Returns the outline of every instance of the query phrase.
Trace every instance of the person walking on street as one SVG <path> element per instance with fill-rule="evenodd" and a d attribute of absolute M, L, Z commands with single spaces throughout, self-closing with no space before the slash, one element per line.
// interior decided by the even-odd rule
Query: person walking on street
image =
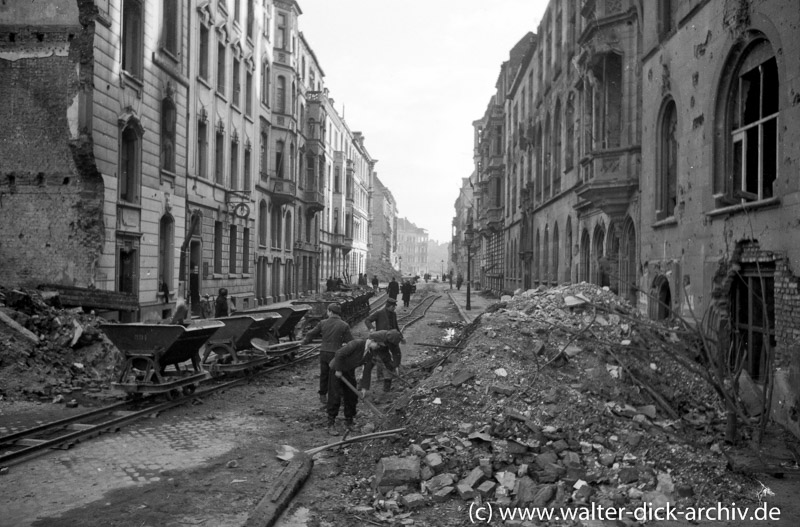
<path fill-rule="evenodd" d="M 410 297 L 412 293 L 412 286 L 409 280 L 405 280 L 401 288 L 401 291 L 404 308 L 408 308 L 410 301 Z"/>
<path fill-rule="evenodd" d="M 214 317 L 216 318 L 225 317 L 229 316 L 230 312 L 228 301 L 228 292 L 226 288 L 220 288 L 218 292 L 217 298 L 215 302 L 215 308 Z"/>
<path fill-rule="evenodd" d="M 396 330 L 400 336 L 400 342 L 396 343 L 389 343 L 388 347 L 392 360 L 396 367 L 400 367 L 402 355 L 399 343 L 401 342 L 406 343 L 403 337 L 398 324 L 396 312 L 397 301 L 389 297 L 384 308 L 377 311 L 365 318 L 365 326 L 370 331 L 381 331 Z M 392 385 L 392 380 L 391 375 L 386 372 L 382 362 L 378 362 L 376 368 L 376 379 L 383 384 L 383 391 L 387 392 L 391 391 Z"/>
<path fill-rule="evenodd" d="M 368 339 L 357 339 L 349 342 L 337 350 L 330 364 L 331 372 L 327 405 L 327 427 L 330 435 L 340 435 L 334 423 L 339 412 L 340 406 L 344 406 L 345 427 L 352 430 L 357 410 L 358 397 L 342 380 L 346 380 L 351 386 L 356 387 L 355 370 L 360 366 L 364 366 L 361 381 L 359 385 L 361 396 L 366 398 L 370 389 L 371 379 L 371 374 L 374 362 L 383 362 L 387 368 L 394 369 L 387 347 L 388 332 L 375 332 L 370 334 Z M 397 340 L 397 335 L 392 338 Z"/>
<path fill-rule="evenodd" d="M 201 318 L 206 319 L 211 317 L 212 312 L 212 308 L 210 298 L 208 294 L 205 294 L 200 301 L 200 314 Z"/>
<path fill-rule="evenodd" d="M 394 276 L 392 278 L 388 285 L 387 291 L 389 298 L 396 300 L 399 293 L 399 285 Z"/>
<path fill-rule="evenodd" d="M 329 363 L 334 357 L 335 352 L 343 345 L 353 340 L 353 336 L 349 324 L 341 319 L 341 306 L 337 303 L 332 303 L 327 306 L 327 318 L 315 326 L 303 339 L 302 344 L 307 344 L 319 336 L 322 340 L 320 348 L 320 372 L 318 393 L 320 402 L 323 406 L 327 404 L 330 378 L 330 370 Z"/>
<path fill-rule="evenodd" d="M 376 275 L 373 275 L 372 284 L 373 288 L 376 294 L 379 290 L 379 281 Z"/>
<path fill-rule="evenodd" d="M 463 278 L 461 274 L 459 273 L 457 276 L 456 282 L 456 286 L 459 292 L 463 282 Z"/>

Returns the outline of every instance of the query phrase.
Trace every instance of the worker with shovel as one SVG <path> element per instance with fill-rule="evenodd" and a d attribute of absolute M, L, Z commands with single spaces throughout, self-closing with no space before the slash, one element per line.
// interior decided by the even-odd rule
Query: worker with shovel
<path fill-rule="evenodd" d="M 358 399 L 366 399 L 370 387 L 372 370 L 374 362 L 381 361 L 392 373 L 395 368 L 388 347 L 390 343 L 398 344 L 402 338 L 399 331 L 394 330 L 371 332 L 369 338 L 352 340 L 337 350 L 330 366 L 332 373 L 328 390 L 327 410 L 328 416 L 327 427 L 330 435 L 340 435 L 335 425 L 335 420 L 339 412 L 340 404 L 344 405 L 345 426 L 351 430 L 354 425 L 353 420 L 356 414 Z M 360 390 L 356 389 L 355 371 L 359 366 L 364 366 L 360 384 Z"/>
<path fill-rule="evenodd" d="M 341 306 L 337 303 L 330 303 L 327 307 L 327 318 L 315 326 L 312 330 L 307 333 L 302 342 L 304 346 L 320 335 L 322 340 L 320 348 L 320 366 L 319 393 L 320 402 L 326 409 L 330 375 L 329 363 L 334 357 L 335 352 L 344 344 L 353 340 L 353 336 L 349 324 L 341 319 Z"/>

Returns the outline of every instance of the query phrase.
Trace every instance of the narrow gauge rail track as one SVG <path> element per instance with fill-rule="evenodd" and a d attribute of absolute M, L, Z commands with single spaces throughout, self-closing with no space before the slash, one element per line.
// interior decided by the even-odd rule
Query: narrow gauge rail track
<path fill-rule="evenodd" d="M 421 319 L 424 318 L 427 312 L 432 306 L 442 295 L 437 295 L 433 294 L 425 297 L 411 309 L 411 311 L 404 313 L 398 317 L 398 324 L 402 330 Z"/>
<path fill-rule="evenodd" d="M 150 415 L 181 405 L 193 399 L 202 397 L 243 384 L 253 377 L 295 365 L 318 355 L 319 345 L 301 346 L 294 359 L 277 365 L 253 370 L 235 379 L 221 382 L 219 378 L 213 378 L 202 384 L 202 388 L 189 395 L 185 395 L 165 402 L 156 402 L 157 397 L 149 397 L 133 401 L 124 401 L 4 436 L 0 438 L 0 468 L 23 462 L 43 453 L 47 450 L 57 448 L 66 449 L 83 440 L 89 440 L 104 433 L 117 431 L 124 426 Z"/>

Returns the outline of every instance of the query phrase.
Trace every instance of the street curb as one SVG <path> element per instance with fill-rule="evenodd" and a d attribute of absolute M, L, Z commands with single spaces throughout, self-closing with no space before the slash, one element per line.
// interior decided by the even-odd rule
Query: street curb
<path fill-rule="evenodd" d="M 300 452 L 289 463 L 281 472 L 275 481 L 271 484 L 266 493 L 257 506 L 249 516 L 244 527 L 270 527 L 274 525 L 288 506 L 291 500 L 295 496 L 311 473 L 313 466 L 313 461 L 312 457 Z"/>
<path fill-rule="evenodd" d="M 458 310 L 461 316 L 467 323 L 471 323 L 475 318 L 465 311 L 461 306 L 454 298 L 448 290 L 447 295 L 454 304 Z"/>

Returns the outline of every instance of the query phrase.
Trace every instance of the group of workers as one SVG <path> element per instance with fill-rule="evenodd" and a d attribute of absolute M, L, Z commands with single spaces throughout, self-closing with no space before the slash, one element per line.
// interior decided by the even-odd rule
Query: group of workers
<path fill-rule="evenodd" d="M 368 398 L 371 385 L 372 369 L 376 369 L 378 382 L 382 382 L 384 393 L 392 390 L 392 378 L 399 370 L 401 362 L 400 344 L 406 342 L 399 328 L 395 312 L 397 301 L 388 297 L 385 307 L 368 316 L 365 320 L 366 327 L 370 332 L 366 339 L 354 339 L 349 324 L 341 318 L 341 306 L 335 302 L 327 306 L 327 317 L 304 336 L 303 344 L 307 344 L 317 337 L 321 338 L 320 355 L 319 399 L 327 414 L 327 430 L 330 435 L 337 435 L 341 433 L 336 424 L 336 419 L 342 405 L 345 426 L 349 431 L 353 428 L 359 398 Z M 361 381 L 356 381 L 356 369 L 363 366 Z"/>

